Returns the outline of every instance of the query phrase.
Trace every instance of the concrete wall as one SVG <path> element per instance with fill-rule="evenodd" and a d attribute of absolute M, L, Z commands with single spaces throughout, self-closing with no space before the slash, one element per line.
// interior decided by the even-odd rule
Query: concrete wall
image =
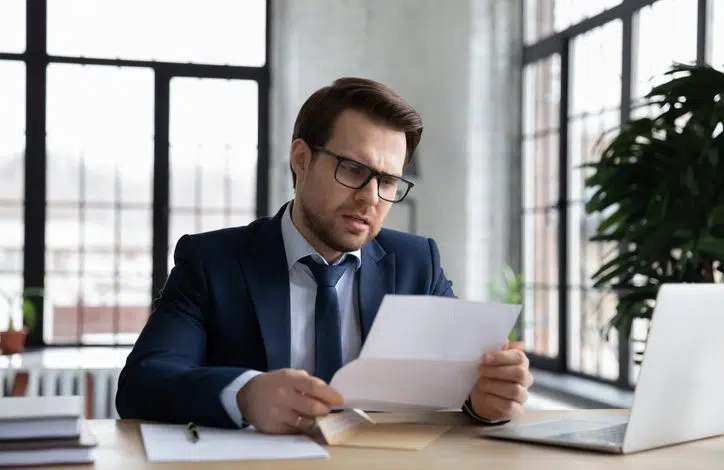
<path fill-rule="evenodd" d="M 518 123 L 522 0 L 275 0 L 272 6 L 272 87 L 271 164 L 272 212 L 292 195 L 288 158 L 293 123 L 300 106 L 311 93 L 341 76 L 363 76 L 383 82 L 402 94 L 422 115 L 425 128 L 420 149 L 419 178 L 411 196 L 415 206 L 416 233 L 435 238 L 440 246 L 444 267 L 459 296 L 471 299 L 485 299 L 490 278 L 500 272 L 504 261 L 518 265 L 519 203 Z M 391 211 L 389 227 L 406 228 L 410 206 L 402 206 Z"/>

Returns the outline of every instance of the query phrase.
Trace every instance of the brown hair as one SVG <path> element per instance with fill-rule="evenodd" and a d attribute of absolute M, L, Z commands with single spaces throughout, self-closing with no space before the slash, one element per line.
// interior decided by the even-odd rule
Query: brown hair
<path fill-rule="evenodd" d="M 303 139 L 310 146 L 324 146 L 328 141 L 337 117 L 346 109 L 352 109 L 363 112 L 369 117 L 406 133 L 406 154 L 404 167 L 410 163 L 412 156 L 420 141 L 423 127 L 421 118 L 414 108 L 395 92 L 382 84 L 368 79 L 347 77 L 335 80 L 332 85 L 323 87 L 310 96 L 302 106 L 295 122 L 292 139 Z M 296 176 L 292 169 L 292 180 L 296 188 Z"/>

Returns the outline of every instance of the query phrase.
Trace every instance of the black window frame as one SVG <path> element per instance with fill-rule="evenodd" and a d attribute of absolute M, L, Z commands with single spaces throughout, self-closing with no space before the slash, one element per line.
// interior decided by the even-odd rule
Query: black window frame
<path fill-rule="evenodd" d="M 618 341 L 619 376 L 613 380 L 573 370 L 568 367 L 569 314 L 570 292 L 568 269 L 568 255 L 569 243 L 567 230 L 568 224 L 569 183 L 568 178 L 568 138 L 570 75 L 570 47 L 573 40 L 577 37 L 616 20 L 620 20 L 622 24 L 622 45 L 620 122 L 627 122 L 631 115 L 631 104 L 633 79 L 632 64 L 636 45 L 635 41 L 636 15 L 642 8 L 652 5 L 660 0 L 621 0 L 620 4 L 568 27 L 523 46 L 522 59 L 522 68 L 555 55 L 560 56 L 560 103 L 558 113 L 559 126 L 558 169 L 558 190 L 557 201 L 554 207 L 557 213 L 559 223 L 557 235 L 558 249 L 558 356 L 550 357 L 528 352 L 531 367 L 563 374 L 580 377 L 626 390 L 632 390 L 636 387 L 631 378 L 631 341 L 625 340 Z M 697 0 L 696 6 L 697 10 L 697 44 L 696 63 L 706 63 L 711 42 L 709 27 L 710 4 L 708 0 Z M 527 22 L 525 7 L 523 13 L 523 25 Z M 521 217 L 526 213 L 523 209 Z"/>
<path fill-rule="evenodd" d="M 26 66 L 26 118 L 24 188 L 24 237 L 23 284 L 25 288 L 44 287 L 46 274 L 45 262 L 47 169 L 46 136 L 46 97 L 47 67 L 53 63 L 151 68 L 155 75 L 154 104 L 154 155 L 152 199 L 152 280 L 149 295 L 149 314 L 153 299 L 157 296 L 166 281 L 168 269 L 170 193 L 169 164 L 169 94 L 170 80 L 174 77 L 186 77 L 252 80 L 258 84 L 258 153 L 256 183 L 256 216 L 266 216 L 269 210 L 269 178 L 270 166 L 269 143 L 271 0 L 266 1 L 266 29 L 265 60 L 263 66 L 237 66 L 155 61 L 57 56 L 49 56 L 47 52 L 47 0 L 27 0 L 26 5 L 26 50 L 21 53 L 0 53 L 0 60 L 22 61 Z M 44 321 L 43 315 L 38 315 L 36 326 L 29 334 L 26 343 L 26 348 L 72 346 L 87 346 L 79 342 L 47 345 L 43 339 Z M 43 297 L 34 298 L 38 311 L 43 312 Z M 128 345 L 123 342 L 112 345 Z"/>

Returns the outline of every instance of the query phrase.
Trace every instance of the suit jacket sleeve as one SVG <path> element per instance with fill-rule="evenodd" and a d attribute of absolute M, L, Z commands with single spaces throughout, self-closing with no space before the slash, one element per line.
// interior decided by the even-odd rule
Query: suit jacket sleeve
<path fill-rule="evenodd" d="M 433 269 L 433 278 L 431 295 L 450 297 L 456 297 L 452 289 L 452 283 L 447 279 L 441 266 L 439 251 L 433 239 L 428 239 L 429 243 Z M 462 407 L 463 412 L 477 422 L 481 424 L 491 425 L 496 424 L 503 424 L 508 422 L 508 420 L 498 421 L 489 420 L 479 416 L 472 410 L 472 406 L 469 398 Z"/>
<path fill-rule="evenodd" d="M 448 297 L 456 297 L 452 289 L 452 282 L 447 279 L 441 266 L 439 251 L 436 242 L 432 239 L 428 239 L 428 241 L 432 263 L 432 270 L 433 274 L 432 279 L 432 287 L 430 295 Z"/>
<path fill-rule="evenodd" d="M 205 366 L 206 316 L 211 304 L 202 264 L 193 247 L 193 240 L 187 235 L 178 241 L 175 253 L 175 264 L 146 324 L 134 346 L 120 375 L 116 400 L 116 407 L 121 418 L 145 419 L 179 423 L 193 421 L 197 424 L 222 427 L 232 427 L 236 426 L 225 410 L 219 398 L 223 388 L 247 370 L 242 368 Z"/>

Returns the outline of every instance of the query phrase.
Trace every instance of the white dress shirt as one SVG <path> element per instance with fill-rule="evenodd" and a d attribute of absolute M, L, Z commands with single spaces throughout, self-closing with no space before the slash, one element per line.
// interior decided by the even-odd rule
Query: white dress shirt
<path fill-rule="evenodd" d="M 290 211 L 293 204 L 289 203 L 281 219 L 281 230 L 289 272 L 290 292 L 290 327 L 291 331 L 290 360 L 290 368 L 306 370 L 312 376 L 315 372 L 315 305 L 317 285 L 309 267 L 298 261 L 310 254 L 316 262 L 328 264 L 299 232 L 292 221 Z M 336 285 L 336 289 L 340 308 L 340 326 L 343 364 L 357 358 L 361 349 L 361 332 L 358 313 L 357 294 L 356 272 L 361 265 L 361 250 L 343 254 L 334 264 L 338 264 L 350 256 L 356 258 L 354 263 L 349 263 L 346 270 Z M 239 427 L 243 427 L 243 419 L 236 401 L 237 392 L 252 378 L 264 372 L 249 370 L 238 377 L 222 390 L 220 398 L 223 406 L 229 416 Z"/>

